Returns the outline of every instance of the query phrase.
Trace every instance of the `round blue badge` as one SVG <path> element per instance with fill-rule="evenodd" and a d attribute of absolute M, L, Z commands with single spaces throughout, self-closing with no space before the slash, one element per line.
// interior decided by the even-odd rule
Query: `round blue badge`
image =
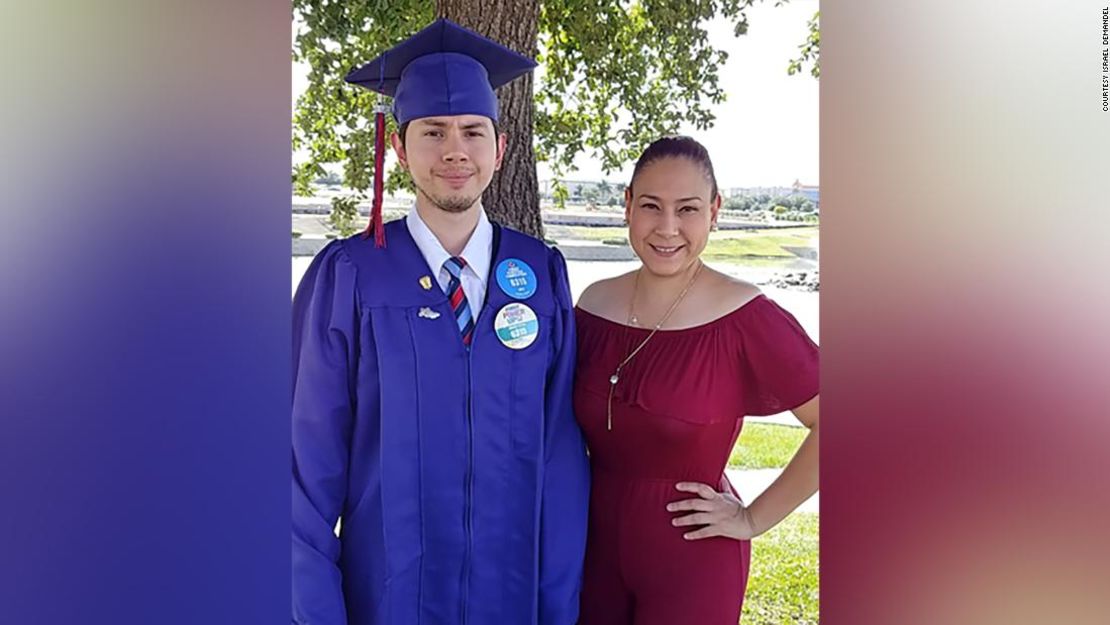
<path fill-rule="evenodd" d="M 537 280 L 536 275 L 530 266 L 522 260 L 514 258 L 508 258 L 499 263 L 496 269 L 496 279 L 501 290 L 509 296 L 516 299 L 526 299 L 532 296 L 537 288 Z"/>

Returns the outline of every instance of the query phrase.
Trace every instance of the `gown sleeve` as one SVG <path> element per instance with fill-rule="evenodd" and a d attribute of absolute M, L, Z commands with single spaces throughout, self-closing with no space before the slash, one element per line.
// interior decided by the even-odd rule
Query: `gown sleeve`
<path fill-rule="evenodd" d="M 769 299 L 761 298 L 757 309 L 743 320 L 741 328 L 742 356 L 741 381 L 744 392 L 744 414 L 754 416 L 766 416 L 796 408 L 816 396 L 819 391 L 819 349 L 791 314 Z"/>
<path fill-rule="evenodd" d="M 332 241 L 311 263 L 296 292 L 293 305 L 292 489 L 292 623 L 304 625 L 345 625 L 347 621 L 339 563 L 340 543 L 334 531 L 345 501 L 350 437 L 354 410 L 354 376 L 357 359 L 357 329 L 358 309 L 355 268 L 343 250 L 341 241 Z"/>
<path fill-rule="evenodd" d="M 576 355 L 576 342 L 574 318 L 565 260 L 558 250 L 552 250 L 550 258 L 550 273 L 556 293 L 556 309 L 554 341 L 556 353 L 547 376 L 545 398 L 545 463 L 541 503 L 540 536 L 539 625 L 573 625 L 577 622 L 582 569 L 585 551 L 590 478 L 584 441 L 573 412 L 572 396 Z"/>

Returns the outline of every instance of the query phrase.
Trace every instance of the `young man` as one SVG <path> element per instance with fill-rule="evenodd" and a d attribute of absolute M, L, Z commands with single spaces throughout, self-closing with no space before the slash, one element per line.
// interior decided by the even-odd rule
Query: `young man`
<path fill-rule="evenodd" d="M 393 147 L 417 188 L 416 204 L 406 218 L 384 225 L 385 247 L 362 235 L 332 242 L 313 260 L 294 299 L 293 494 L 293 622 L 312 625 L 453 624 L 482 625 L 572 625 L 576 620 L 585 535 L 589 480 L 585 448 L 571 408 L 575 338 L 566 267 L 561 254 L 535 239 L 488 222 L 480 198 L 502 158 L 506 139 L 496 134 L 497 102 L 492 89 L 534 68 L 534 62 L 451 22 L 440 20 L 350 75 L 347 80 L 394 97 L 393 113 L 404 135 L 392 136 Z"/>

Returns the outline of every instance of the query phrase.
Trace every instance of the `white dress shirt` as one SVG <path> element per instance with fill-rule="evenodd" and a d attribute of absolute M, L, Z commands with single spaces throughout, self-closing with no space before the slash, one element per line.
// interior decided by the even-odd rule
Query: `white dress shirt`
<path fill-rule="evenodd" d="M 477 226 L 460 255 L 466 262 L 466 266 L 461 273 L 460 280 L 473 317 L 476 321 L 484 303 L 492 253 L 493 229 L 483 209 L 480 209 Z M 428 265 L 435 272 L 436 280 L 445 293 L 451 277 L 444 265 L 450 255 L 420 216 L 414 205 L 406 217 L 407 227 L 413 239 Z"/>

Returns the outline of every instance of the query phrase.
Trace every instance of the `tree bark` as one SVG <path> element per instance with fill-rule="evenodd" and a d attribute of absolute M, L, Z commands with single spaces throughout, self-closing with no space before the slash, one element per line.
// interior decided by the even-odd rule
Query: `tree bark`
<path fill-rule="evenodd" d="M 540 212 L 535 153 L 533 146 L 533 120 L 534 110 L 533 73 L 529 73 L 498 89 L 497 93 L 500 104 L 499 130 L 507 135 L 507 147 L 500 171 L 495 174 L 489 187 L 483 195 L 483 204 L 491 220 L 542 239 L 543 228 Z M 537 35 L 540 5 L 538 0 L 436 0 L 436 13 L 531 58 L 538 55 Z"/>

